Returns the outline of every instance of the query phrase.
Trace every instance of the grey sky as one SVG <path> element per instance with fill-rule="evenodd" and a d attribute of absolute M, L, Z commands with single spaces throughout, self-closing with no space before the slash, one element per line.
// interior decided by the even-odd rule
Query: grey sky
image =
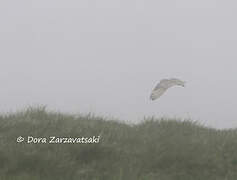
<path fill-rule="evenodd" d="M 188 117 L 214 127 L 237 127 L 237 70 L 237 26 L 235 22 L 237 18 L 237 2 L 232 0 L 201 0 L 197 1 L 187 0 L 171 0 L 167 1 L 147 0 L 78 0 L 24 0 L 20 1 L 12 0 L 6 1 L 0 1 L 0 79 L 1 84 L 0 93 L 0 111 L 4 112 L 23 108 L 29 105 L 40 104 L 47 104 L 50 109 L 68 112 L 93 112 L 130 121 L 139 121 L 145 116 L 157 115 L 184 118 Z M 150 92 L 161 78 L 179 78 L 187 82 L 187 88 L 174 87 L 158 100 L 153 102 L 149 100 Z"/>

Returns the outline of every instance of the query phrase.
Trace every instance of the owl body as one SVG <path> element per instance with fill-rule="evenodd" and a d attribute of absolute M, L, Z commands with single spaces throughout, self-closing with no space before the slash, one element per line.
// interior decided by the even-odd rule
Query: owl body
<path fill-rule="evenodd" d="M 159 82 L 153 90 L 150 96 L 151 101 L 152 100 L 156 100 L 157 99 L 164 94 L 167 90 L 168 89 L 171 87 L 176 86 L 180 86 L 185 87 L 185 82 L 175 78 L 170 78 L 172 79 L 164 79 Z"/>

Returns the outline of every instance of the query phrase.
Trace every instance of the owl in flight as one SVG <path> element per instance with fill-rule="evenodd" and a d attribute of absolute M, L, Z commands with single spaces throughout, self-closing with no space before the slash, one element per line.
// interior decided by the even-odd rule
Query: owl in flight
<path fill-rule="evenodd" d="M 155 100 L 165 93 L 167 89 L 169 89 L 171 87 L 176 86 L 174 85 L 185 87 L 185 82 L 175 78 L 170 78 L 172 79 L 164 79 L 159 82 L 153 90 L 150 96 L 151 101 L 152 100 Z"/>

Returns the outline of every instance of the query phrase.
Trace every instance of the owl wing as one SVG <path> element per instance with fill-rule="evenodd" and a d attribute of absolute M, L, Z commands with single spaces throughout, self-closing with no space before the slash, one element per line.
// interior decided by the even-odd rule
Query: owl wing
<path fill-rule="evenodd" d="M 150 96 L 150 99 L 153 100 L 157 99 L 158 98 L 162 95 L 164 94 L 164 92 L 168 89 L 166 89 L 162 87 L 158 88 L 156 87 L 152 92 Z"/>

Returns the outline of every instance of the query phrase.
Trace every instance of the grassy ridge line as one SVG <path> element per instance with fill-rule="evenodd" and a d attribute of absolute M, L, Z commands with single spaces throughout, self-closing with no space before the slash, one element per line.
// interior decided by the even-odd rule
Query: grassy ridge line
<path fill-rule="evenodd" d="M 217 130 L 204 127 L 190 121 L 178 121 L 170 119 L 159 119 L 151 118 L 141 123 L 135 125 L 131 125 L 115 121 L 106 120 L 100 117 L 96 117 L 91 115 L 79 116 L 48 112 L 43 108 L 29 108 L 21 112 L 4 115 L 0 115 L 0 180 L 92 180 L 237 180 L 237 130 Z M 51 136 L 64 137 L 88 137 L 101 135 L 100 143 L 96 144 L 38 144 L 16 143 L 16 138 L 19 136 L 47 137 Z"/>

